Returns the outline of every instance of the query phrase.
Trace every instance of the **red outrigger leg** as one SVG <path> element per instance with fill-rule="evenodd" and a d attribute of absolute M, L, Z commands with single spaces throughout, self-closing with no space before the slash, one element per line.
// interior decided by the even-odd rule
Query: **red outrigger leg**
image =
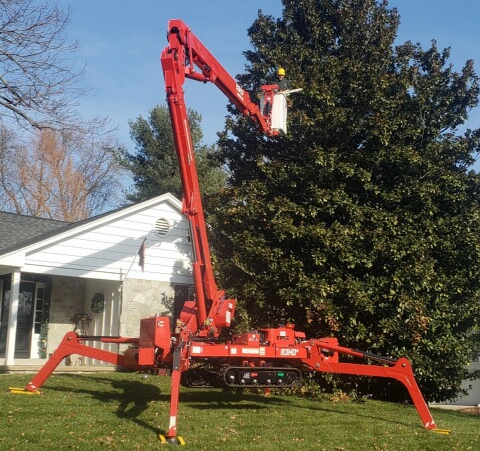
<path fill-rule="evenodd" d="M 311 354 L 309 358 L 303 361 L 316 371 L 331 373 L 378 377 L 395 379 L 402 383 L 406 388 L 414 404 L 423 424 L 426 429 L 435 429 L 436 425 L 415 379 L 410 361 L 404 357 L 397 360 L 377 355 L 344 347 L 338 345 L 336 339 L 318 339 L 309 341 Z M 384 365 L 377 365 L 346 363 L 338 361 L 338 353 L 365 358 L 380 362 Z M 326 358 L 323 354 L 325 349 L 335 352 L 333 358 Z"/>
<path fill-rule="evenodd" d="M 116 353 L 95 348 L 83 344 L 82 341 L 89 339 L 97 339 L 98 341 L 114 343 L 129 343 L 138 344 L 138 338 L 128 338 L 112 337 L 108 338 L 88 337 L 80 337 L 73 331 L 66 334 L 58 347 L 46 363 L 30 382 L 26 385 L 25 390 L 32 392 L 36 392 L 45 382 L 62 361 L 67 357 L 74 354 L 78 354 L 87 357 L 125 367 L 124 356 Z"/>
<path fill-rule="evenodd" d="M 187 347 L 187 343 L 186 339 L 188 334 L 185 335 L 181 334 L 180 343 L 173 349 L 173 360 L 171 378 L 170 416 L 169 417 L 169 428 L 166 436 L 160 435 L 160 439 L 162 443 L 179 444 L 184 445 L 185 443 L 182 437 L 177 435 L 177 424 L 181 378 L 182 371 L 188 368 Z"/>
<path fill-rule="evenodd" d="M 426 429 L 435 429 L 436 425 L 425 401 L 415 380 L 410 362 L 404 358 L 400 358 L 395 365 L 391 367 L 371 365 L 342 363 L 323 364 L 322 372 L 329 372 L 339 374 L 344 374 L 370 376 L 395 379 L 402 383 L 406 388 L 414 404 L 423 424 Z"/>

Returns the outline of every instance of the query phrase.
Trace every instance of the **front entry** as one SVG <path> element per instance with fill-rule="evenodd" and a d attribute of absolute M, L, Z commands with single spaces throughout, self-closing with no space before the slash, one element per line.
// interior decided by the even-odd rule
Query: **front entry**
<path fill-rule="evenodd" d="M 43 284 L 25 281 L 21 281 L 20 286 L 16 333 L 14 358 L 38 358 L 38 344 L 43 295 Z M 11 299 L 11 280 L 4 280 L 3 284 L 1 310 L 0 339 L 0 357 L 5 357 L 6 343 L 8 328 L 8 321 Z"/>

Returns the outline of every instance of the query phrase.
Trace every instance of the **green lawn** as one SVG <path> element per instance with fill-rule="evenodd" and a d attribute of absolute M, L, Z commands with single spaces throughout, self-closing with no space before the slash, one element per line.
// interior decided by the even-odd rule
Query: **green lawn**
<path fill-rule="evenodd" d="M 218 390 L 182 389 L 179 416 L 179 433 L 187 443 L 184 449 L 199 450 L 245 450 L 278 451 L 301 450 L 364 451 L 379 450 L 404 451 L 480 450 L 480 416 L 437 409 L 431 410 L 439 427 L 453 430 L 450 436 L 436 434 L 423 428 L 415 409 L 411 406 L 371 401 L 365 403 L 317 401 L 278 395 L 267 397 L 250 393 L 236 393 Z M 8 392 L 8 386 L 24 387 L 32 375 L 0 375 L 0 450 L 130 450 L 150 451 L 174 446 L 161 444 L 157 435 L 166 432 L 169 413 L 169 378 L 152 376 L 143 381 L 141 375 L 128 373 L 52 375 L 43 388 L 41 395 L 19 395 Z"/>

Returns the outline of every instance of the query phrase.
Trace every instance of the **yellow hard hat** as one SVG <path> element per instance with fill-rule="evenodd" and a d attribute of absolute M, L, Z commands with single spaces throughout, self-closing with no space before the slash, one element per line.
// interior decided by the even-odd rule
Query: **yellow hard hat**
<path fill-rule="evenodd" d="M 277 72 L 277 75 L 281 75 L 285 76 L 285 69 L 281 68 L 279 68 Z"/>

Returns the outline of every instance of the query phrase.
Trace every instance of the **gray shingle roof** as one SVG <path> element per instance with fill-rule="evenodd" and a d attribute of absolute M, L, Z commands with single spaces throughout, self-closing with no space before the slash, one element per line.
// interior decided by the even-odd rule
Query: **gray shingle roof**
<path fill-rule="evenodd" d="M 13 213 L 3 212 L 0 211 L 0 254 L 3 253 L 8 249 L 13 249 L 31 240 L 36 237 L 67 227 L 72 224 L 67 222 L 36 217 L 25 216 Z"/>
<path fill-rule="evenodd" d="M 8 253 L 29 245 L 38 242 L 69 230 L 71 230 L 102 218 L 132 207 L 137 204 L 133 204 L 123 206 L 114 210 L 76 222 L 69 222 L 29 216 L 5 212 L 0 211 L 0 255 Z M 139 202 L 138 205 L 140 205 L 145 202 Z"/>
<path fill-rule="evenodd" d="M 104 213 L 76 222 L 69 222 L 44 218 L 21 215 L 19 214 L 0 211 L 0 255 L 4 254 L 34 243 L 51 237 L 63 232 L 97 220 L 101 218 L 131 207 L 133 205 L 126 205 L 115 210 Z"/>

